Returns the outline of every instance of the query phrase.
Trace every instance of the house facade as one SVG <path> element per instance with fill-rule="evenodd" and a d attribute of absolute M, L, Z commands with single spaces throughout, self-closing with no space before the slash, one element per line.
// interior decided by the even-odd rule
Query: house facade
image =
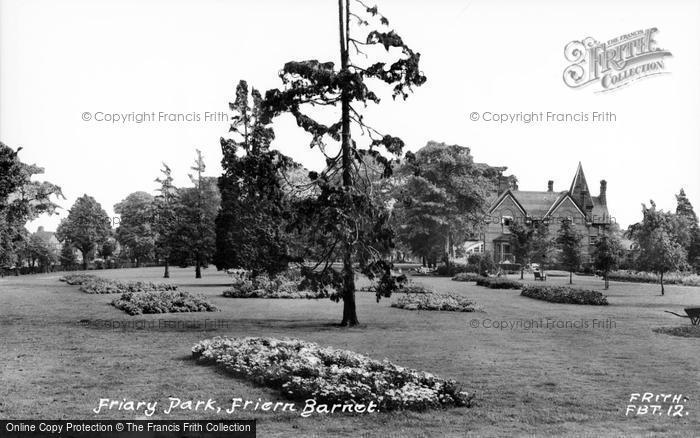
<path fill-rule="evenodd" d="M 554 182 L 550 180 L 546 191 L 522 191 L 508 179 L 503 178 L 495 198 L 488 211 L 484 235 L 484 248 L 493 254 L 494 260 L 498 263 L 515 262 L 509 225 L 515 220 L 530 226 L 547 225 L 550 237 L 555 238 L 563 220 L 570 220 L 582 235 L 582 259 L 584 264 L 590 262 L 594 246 L 601 231 L 611 224 L 611 218 L 608 210 L 606 193 L 607 185 L 605 180 L 600 181 L 598 197 L 591 195 L 581 163 L 580 162 L 568 191 L 554 191 Z"/>

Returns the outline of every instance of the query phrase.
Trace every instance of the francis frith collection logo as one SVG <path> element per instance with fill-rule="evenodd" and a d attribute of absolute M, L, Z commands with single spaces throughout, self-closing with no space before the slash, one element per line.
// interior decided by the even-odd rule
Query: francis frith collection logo
<path fill-rule="evenodd" d="M 655 37 L 658 28 L 651 28 L 643 30 L 639 30 L 613 38 L 605 42 L 600 42 L 591 37 L 572 41 L 565 46 L 565 59 L 571 63 L 564 71 L 563 76 L 564 83 L 571 88 L 579 88 L 593 84 L 599 87 L 598 92 L 611 91 L 627 85 L 637 80 L 651 76 L 666 73 L 665 58 L 672 56 L 671 52 L 658 47 Z"/>

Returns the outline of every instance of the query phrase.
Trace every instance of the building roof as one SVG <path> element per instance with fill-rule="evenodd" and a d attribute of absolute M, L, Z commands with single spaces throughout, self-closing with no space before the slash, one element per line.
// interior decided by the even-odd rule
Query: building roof
<path fill-rule="evenodd" d="M 530 217 L 544 217 L 552 205 L 558 201 L 560 197 L 564 196 L 566 192 L 531 191 L 523 191 L 518 190 L 510 192 Z"/>
<path fill-rule="evenodd" d="M 579 209 L 591 221 L 595 223 L 608 223 L 610 218 L 604 196 L 592 197 L 580 161 L 569 190 L 557 192 L 553 191 L 526 191 L 509 189 L 500 194 L 493 202 L 489 212 L 493 211 L 509 195 L 528 217 L 536 219 L 548 217 L 556 210 L 556 206 L 566 198 L 569 197 Z"/>
<path fill-rule="evenodd" d="M 55 232 L 47 231 L 46 232 L 43 226 L 39 226 L 37 230 L 34 234 L 46 242 L 52 242 L 52 241 L 56 242 L 58 241 L 56 237 L 55 236 Z"/>

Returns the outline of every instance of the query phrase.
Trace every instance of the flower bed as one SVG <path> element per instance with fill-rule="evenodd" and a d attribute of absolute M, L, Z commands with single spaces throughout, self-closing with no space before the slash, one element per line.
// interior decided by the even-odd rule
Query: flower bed
<path fill-rule="evenodd" d="M 90 294 L 110 294 L 115 293 L 138 292 L 173 291 L 177 289 L 177 285 L 166 283 L 159 283 L 135 281 L 136 282 L 127 282 L 99 278 L 83 283 L 80 288 L 81 291 Z"/>
<path fill-rule="evenodd" d="M 481 309 L 476 306 L 474 302 L 458 295 L 430 293 L 432 294 L 424 294 L 404 295 L 399 297 L 397 301 L 391 303 L 391 307 L 401 308 L 407 310 L 420 310 L 443 311 L 473 312 Z"/>
<path fill-rule="evenodd" d="M 522 284 L 516 281 L 505 278 L 493 277 L 480 277 L 475 280 L 477 285 L 487 287 L 493 289 L 520 289 L 523 287 Z"/>
<path fill-rule="evenodd" d="M 632 271 L 613 271 L 608 274 L 608 279 L 612 281 L 634 282 L 647 283 L 660 283 L 660 278 L 658 274 L 650 272 Z M 664 274 L 664 283 L 669 284 L 677 284 L 689 286 L 700 286 L 700 275 L 690 273 L 676 272 L 669 272 Z"/>
<path fill-rule="evenodd" d="M 318 291 L 304 290 L 299 290 L 300 277 L 294 272 L 279 275 L 271 279 L 266 275 L 260 275 L 254 278 L 250 278 L 246 272 L 243 272 L 232 275 L 232 283 L 231 287 L 223 292 L 223 296 L 233 298 L 257 298 L 280 299 L 315 299 L 326 298 L 336 291 L 329 288 Z"/>
<path fill-rule="evenodd" d="M 600 292 L 591 290 L 577 289 L 564 286 L 555 286 L 525 285 L 520 295 L 532 298 L 557 303 L 592 305 L 608 305 L 607 298 Z"/>
<path fill-rule="evenodd" d="M 421 284 L 412 283 L 409 279 L 409 282 L 400 286 L 397 290 L 393 291 L 393 293 L 418 294 L 430 294 L 435 292 Z M 368 286 L 360 289 L 357 291 L 364 292 L 371 292 L 376 294 L 376 286 Z"/>
<path fill-rule="evenodd" d="M 79 289 L 83 292 L 90 294 L 108 294 L 132 292 L 167 291 L 172 291 L 177 290 L 177 285 L 166 283 L 160 283 L 136 281 L 131 281 L 127 282 L 123 281 L 107 279 L 88 274 L 71 274 L 58 279 L 72 285 L 80 285 Z"/>
<path fill-rule="evenodd" d="M 294 290 L 266 290 L 262 289 L 244 290 L 232 288 L 224 291 L 222 296 L 232 298 L 256 298 L 279 299 L 315 299 L 324 298 L 328 296 L 324 291 L 316 292 L 305 290 L 300 291 Z"/>
<path fill-rule="evenodd" d="M 97 278 L 95 275 L 87 274 L 68 274 L 59 278 L 59 281 L 65 282 L 70 285 L 81 285 L 88 281 L 92 281 Z"/>
<path fill-rule="evenodd" d="M 402 409 L 423 410 L 430 408 L 458 406 L 469 406 L 473 396 L 461 390 L 455 381 L 442 379 L 431 374 L 403 368 L 385 360 L 380 362 L 351 351 L 319 346 L 302 340 L 265 338 L 216 338 L 201 341 L 192 348 L 192 355 L 202 364 L 217 364 L 234 375 L 248 379 L 258 384 L 280 390 L 285 397 L 292 400 L 303 400 L 314 399 L 318 404 L 355 403 L 368 404 L 372 402 L 382 411 Z"/>
<path fill-rule="evenodd" d="M 202 296 L 193 294 L 183 291 L 161 291 L 159 292 L 145 292 L 139 293 L 129 292 L 123 293 L 120 297 L 113 300 L 111 304 L 131 315 L 162 313 L 167 313 L 217 311 L 218 309 L 206 301 Z"/>
<path fill-rule="evenodd" d="M 457 273 L 452 279 L 452 281 L 467 282 L 476 281 L 480 278 L 483 278 L 477 274 L 473 273 Z"/>
<path fill-rule="evenodd" d="M 661 327 L 652 330 L 656 333 L 665 334 L 673 336 L 684 337 L 693 337 L 700 338 L 700 326 L 696 325 L 681 325 L 683 326 L 667 327 Z"/>

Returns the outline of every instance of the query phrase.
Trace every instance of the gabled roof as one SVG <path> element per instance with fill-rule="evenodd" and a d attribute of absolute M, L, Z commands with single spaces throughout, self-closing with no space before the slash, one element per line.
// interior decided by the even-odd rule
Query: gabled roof
<path fill-rule="evenodd" d="M 490 213 L 501 205 L 503 201 L 507 198 L 511 198 L 516 205 L 521 211 L 524 215 L 528 214 L 526 210 L 514 195 L 515 192 L 509 189 L 503 193 L 499 196 L 498 196 L 489 209 L 489 213 Z"/>
<path fill-rule="evenodd" d="M 495 198 L 488 213 L 492 213 L 507 198 L 511 198 L 518 208 L 527 216 L 531 218 L 544 218 L 552 215 L 561 204 L 568 198 L 585 218 L 587 212 L 593 217 L 587 218 L 596 223 L 608 223 L 610 219 L 607 207 L 599 197 L 592 197 L 580 161 L 569 190 L 560 192 L 507 190 Z"/>
<path fill-rule="evenodd" d="M 545 216 L 553 204 L 566 194 L 566 192 L 531 191 L 516 191 L 512 194 L 520 203 L 524 208 L 529 216 L 535 218 L 541 218 Z"/>
<path fill-rule="evenodd" d="M 567 200 L 569 200 L 583 217 L 586 217 L 585 213 L 582 211 L 578 205 L 570 195 L 568 192 L 564 192 L 563 196 L 555 203 L 554 203 L 546 214 L 546 216 L 550 216 L 554 214 L 559 207 Z"/>

